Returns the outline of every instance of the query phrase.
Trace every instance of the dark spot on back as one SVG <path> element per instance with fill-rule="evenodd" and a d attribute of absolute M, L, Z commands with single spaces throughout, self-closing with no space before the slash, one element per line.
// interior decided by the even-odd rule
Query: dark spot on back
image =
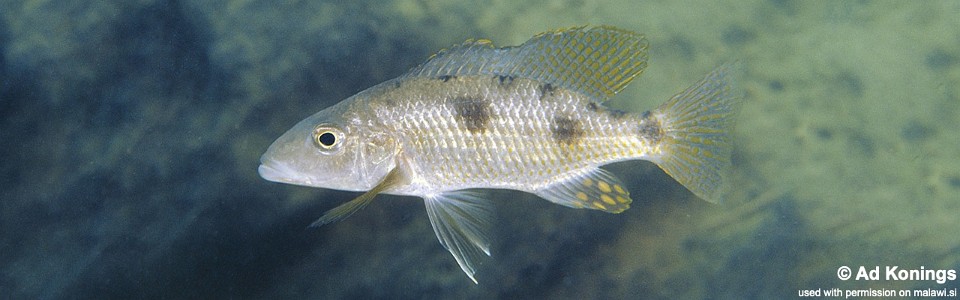
<path fill-rule="evenodd" d="M 641 119 L 638 126 L 638 132 L 639 136 L 643 139 L 650 140 L 653 144 L 659 143 L 662 138 L 664 134 L 663 129 L 659 121 L 655 118 L 653 116 L 650 112 L 651 111 L 647 111 L 642 114 Z"/>
<path fill-rule="evenodd" d="M 400 80 L 396 80 L 398 81 L 395 81 L 393 85 L 394 89 L 397 89 L 401 87 L 401 83 Z"/>
<path fill-rule="evenodd" d="M 457 121 L 465 127 L 469 131 L 476 134 L 485 132 L 487 126 L 491 117 L 490 102 L 485 100 L 481 97 L 457 97 L 450 101 L 457 116 Z"/>
<path fill-rule="evenodd" d="M 512 84 L 514 80 L 513 76 L 502 75 L 498 75 L 495 77 L 499 80 L 498 81 L 501 86 L 508 86 Z"/>
<path fill-rule="evenodd" d="M 546 95 L 553 96 L 556 89 L 552 84 L 546 83 L 545 84 L 541 84 L 539 87 L 540 95 L 539 99 L 542 100 Z"/>
<path fill-rule="evenodd" d="M 596 103 L 591 101 L 591 102 L 588 103 L 586 108 L 590 111 L 595 112 L 599 112 L 600 110 L 600 106 Z"/>
<path fill-rule="evenodd" d="M 564 116 L 555 116 L 551 128 L 553 137 L 558 143 L 566 145 L 573 145 L 579 143 L 579 142 L 585 133 L 579 120 Z"/>
<path fill-rule="evenodd" d="M 448 75 L 441 75 L 436 78 L 444 82 L 448 82 L 451 78 L 452 79 L 456 78 L 456 76 Z"/>
<path fill-rule="evenodd" d="M 608 109 L 607 112 L 610 117 L 616 119 L 620 119 L 624 117 L 627 113 L 628 112 L 616 109 Z"/>
<path fill-rule="evenodd" d="M 623 118 L 627 113 L 624 111 L 615 109 L 611 109 L 604 107 L 598 103 L 591 101 L 586 105 L 586 109 L 592 112 L 601 113 L 605 113 L 612 118 L 617 119 Z"/>

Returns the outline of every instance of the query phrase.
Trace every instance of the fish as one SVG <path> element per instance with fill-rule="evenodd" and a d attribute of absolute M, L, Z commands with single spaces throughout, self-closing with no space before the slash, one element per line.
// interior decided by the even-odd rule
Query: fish
<path fill-rule="evenodd" d="M 621 179 L 600 167 L 618 161 L 645 160 L 653 162 L 693 194 L 709 202 L 721 202 L 731 164 L 731 134 L 734 118 L 742 101 L 732 78 L 738 64 L 724 64 L 654 109 L 637 114 L 607 107 L 603 103 L 623 89 L 646 69 L 648 43 L 644 35 L 610 26 L 582 26 L 539 33 L 519 46 L 497 47 L 489 39 L 471 40 L 440 51 L 401 76 L 376 85 L 301 120 L 272 143 L 261 157 L 257 173 L 267 181 L 363 193 L 328 211 L 309 226 L 316 227 L 344 219 L 371 203 L 378 194 L 421 197 L 436 237 L 473 283 L 480 258 L 490 255 L 490 227 L 493 217 L 492 200 L 483 191 L 501 189 L 530 193 L 557 204 L 618 214 L 629 208 L 633 198 Z"/>

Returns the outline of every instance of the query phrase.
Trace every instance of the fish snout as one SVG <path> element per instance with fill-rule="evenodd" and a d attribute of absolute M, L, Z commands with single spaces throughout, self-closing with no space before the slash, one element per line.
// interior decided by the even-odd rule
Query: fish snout
<path fill-rule="evenodd" d="M 274 161 L 265 160 L 261 162 L 258 168 L 259 175 L 264 179 L 270 181 L 284 183 L 289 183 L 294 181 L 297 176 L 298 172 L 297 172 L 285 164 Z"/>

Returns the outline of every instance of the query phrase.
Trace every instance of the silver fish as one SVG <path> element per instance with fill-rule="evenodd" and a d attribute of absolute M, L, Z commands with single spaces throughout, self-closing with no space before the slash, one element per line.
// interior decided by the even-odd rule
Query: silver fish
<path fill-rule="evenodd" d="M 721 66 L 688 89 L 676 95 L 654 110 L 641 113 L 630 113 L 607 108 L 601 104 L 621 90 L 647 66 L 647 41 L 642 35 L 608 26 L 583 27 L 540 33 L 518 47 L 495 48 L 489 40 L 471 40 L 438 53 L 403 76 L 374 86 L 303 120 L 278 138 L 262 156 L 258 172 L 265 180 L 313 187 L 365 192 L 358 197 L 325 213 L 311 226 L 317 226 L 341 220 L 370 203 L 378 193 L 423 197 L 432 226 L 441 244 L 453 255 L 464 272 L 475 282 L 476 263 L 481 254 L 490 255 L 487 229 L 492 216 L 489 202 L 478 189 L 507 189 L 532 193 L 560 205 L 618 213 L 627 209 L 632 201 L 620 178 L 598 167 L 617 161 L 644 159 L 653 162 L 696 195 L 710 202 L 721 201 L 722 173 L 729 167 L 731 150 L 729 132 L 740 99 L 729 80 L 730 66 Z"/>

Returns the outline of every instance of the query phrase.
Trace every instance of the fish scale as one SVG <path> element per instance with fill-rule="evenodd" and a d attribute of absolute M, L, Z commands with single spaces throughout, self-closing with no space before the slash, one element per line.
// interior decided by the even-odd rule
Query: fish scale
<path fill-rule="evenodd" d="M 628 209 L 632 201 L 629 190 L 618 177 L 599 167 L 622 160 L 650 160 L 700 198 L 719 203 L 723 193 L 723 175 L 730 166 L 730 129 L 740 98 L 729 77 L 734 67 L 726 64 L 656 108 L 639 114 L 607 109 L 602 103 L 617 93 L 646 68 L 647 43 L 643 35 L 607 26 L 586 26 L 540 33 L 520 46 L 497 48 L 488 40 L 472 40 L 441 51 L 406 74 L 373 87 L 302 120 L 276 140 L 262 156 L 258 173 L 267 180 L 308 186 L 365 192 L 356 198 L 326 212 L 310 226 L 318 226 L 341 220 L 369 204 L 380 193 L 422 197 L 435 234 L 464 272 L 475 283 L 479 258 L 491 255 L 488 228 L 492 218 L 491 199 L 478 189 L 507 189 L 531 193 L 559 205 L 618 213 Z"/>
<path fill-rule="evenodd" d="M 417 94 L 416 100 L 400 107 L 386 108 L 397 110 L 382 114 L 398 120 L 384 120 L 398 136 L 412 137 L 404 148 L 418 177 L 433 186 L 420 188 L 435 188 L 439 190 L 456 190 L 466 188 L 510 188 L 531 192 L 551 182 L 558 175 L 575 169 L 644 156 L 644 149 L 650 149 L 636 133 L 634 120 L 623 118 L 616 120 L 602 112 L 593 112 L 585 109 L 590 100 L 584 95 L 558 89 L 554 95 L 540 99 L 537 89 L 541 84 L 532 80 L 517 79 L 508 87 L 504 87 L 492 76 L 471 76 L 443 81 L 436 79 L 413 79 L 368 100 L 375 103 L 381 101 L 380 97 L 402 97 L 408 94 Z M 457 111 L 446 101 L 459 97 L 475 97 L 489 103 L 490 119 L 484 133 L 472 133 L 456 120 Z M 584 134 L 576 144 L 565 145 L 551 138 L 550 117 L 556 115 L 567 115 L 579 121 Z"/>

